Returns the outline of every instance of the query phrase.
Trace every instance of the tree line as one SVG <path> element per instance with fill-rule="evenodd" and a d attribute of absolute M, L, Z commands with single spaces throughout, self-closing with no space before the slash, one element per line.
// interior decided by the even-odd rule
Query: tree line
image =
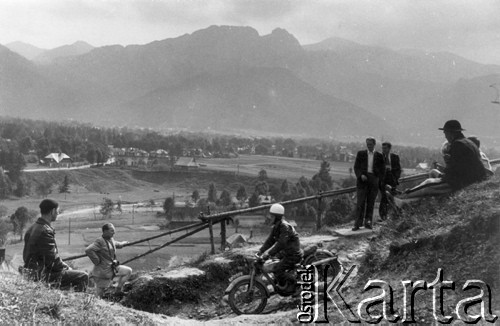
<path fill-rule="evenodd" d="M 118 148 L 136 148 L 148 151 L 163 149 L 168 151 L 172 157 L 204 153 L 220 154 L 229 153 L 293 156 L 334 162 L 347 160 L 342 150 L 348 149 L 352 155 L 365 147 L 364 142 L 340 142 L 315 139 L 305 139 L 295 140 L 290 138 L 240 137 L 235 136 L 182 132 L 174 134 L 165 134 L 149 129 L 136 129 L 124 127 L 105 128 L 72 121 L 56 122 L 14 118 L 3 118 L 0 122 L 0 179 L 0 198 L 5 198 L 12 194 L 21 197 L 28 194 L 30 188 L 22 172 L 27 163 L 36 163 L 50 153 L 66 153 L 76 162 L 105 163 L 110 156 L 109 145 Z M 442 161 L 440 150 L 436 148 L 414 147 L 393 144 L 393 151 L 400 155 L 402 167 L 413 168 L 420 162 Z M 492 150 L 486 153 L 491 157 L 499 157 L 500 153 Z M 275 187 L 268 191 L 276 192 Z"/>

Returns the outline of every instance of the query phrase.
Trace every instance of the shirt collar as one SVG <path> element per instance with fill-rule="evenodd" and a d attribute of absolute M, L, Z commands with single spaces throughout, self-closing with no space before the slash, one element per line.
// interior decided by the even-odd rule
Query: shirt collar
<path fill-rule="evenodd" d="M 37 219 L 36 223 L 43 225 L 47 225 L 49 227 L 53 230 L 54 230 L 50 223 L 44 219 L 40 217 L 40 218 Z"/>

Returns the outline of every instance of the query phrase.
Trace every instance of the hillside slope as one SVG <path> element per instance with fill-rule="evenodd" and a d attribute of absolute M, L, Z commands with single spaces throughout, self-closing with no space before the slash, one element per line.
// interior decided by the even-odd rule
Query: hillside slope
<path fill-rule="evenodd" d="M 460 300 L 477 295 L 478 291 L 463 291 L 462 287 L 467 280 L 481 280 L 491 287 L 493 313 L 500 316 L 500 241 L 500 177 L 493 179 L 470 187 L 446 198 L 427 199 L 407 209 L 396 219 L 389 221 L 371 241 L 358 272 L 358 276 L 354 280 L 351 287 L 346 287 L 345 292 L 349 302 L 356 308 L 360 301 L 380 293 L 380 289 L 366 293 L 362 289 L 369 280 L 383 280 L 389 283 L 394 291 L 394 307 L 402 317 L 403 309 L 404 289 L 401 281 L 408 280 L 415 282 L 419 280 L 426 281 L 428 286 L 437 278 L 439 268 L 443 270 L 444 281 L 455 281 L 455 290 L 443 290 L 443 314 L 454 316 L 456 321 L 455 307 Z M 433 315 L 433 290 L 417 292 L 414 305 L 416 322 L 429 323 L 436 321 Z M 378 304 L 371 308 L 372 316 L 381 311 L 382 305 Z M 472 305 L 470 314 L 479 312 L 480 305 Z M 332 309 L 335 322 L 341 320 L 340 316 Z M 487 299 L 485 299 L 485 309 L 488 309 Z"/>

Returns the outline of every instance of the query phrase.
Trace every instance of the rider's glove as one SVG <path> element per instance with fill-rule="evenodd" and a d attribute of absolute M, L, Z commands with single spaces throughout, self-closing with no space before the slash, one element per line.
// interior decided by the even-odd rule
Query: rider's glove
<path fill-rule="evenodd" d="M 265 260 L 269 259 L 270 255 L 269 257 L 269 254 L 266 253 L 261 256 L 263 260 Z"/>

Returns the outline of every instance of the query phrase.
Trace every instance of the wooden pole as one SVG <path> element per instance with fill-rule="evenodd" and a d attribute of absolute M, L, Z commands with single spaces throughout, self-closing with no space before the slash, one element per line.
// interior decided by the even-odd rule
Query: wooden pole
<path fill-rule="evenodd" d="M 226 243 L 226 219 L 223 219 L 221 222 L 221 251 L 223 252 L 225 251 Z"/>
<path fill-rule="evenodd" d="M 68 232 L 68 245 L 72 244 L 71 243 L 70 241 L 71 227 L 71 218 L 72 217 L 68 216 L 69 227 Z"/>
<path fill-rule="evenodd" d="M 215 246 L 213 232 L 213 224 L 211 220 L 208 222 L 209 228 L 210 239 L 211 249 L 211 254 L 215 254 Z"/>
<path fill-rule="evenodd" d="M 319 197 L 318 200 L 318 207 L 316 219 L 316 230 L 318 231 L 321 229 L 322 225 L 322 197 Z"/>

